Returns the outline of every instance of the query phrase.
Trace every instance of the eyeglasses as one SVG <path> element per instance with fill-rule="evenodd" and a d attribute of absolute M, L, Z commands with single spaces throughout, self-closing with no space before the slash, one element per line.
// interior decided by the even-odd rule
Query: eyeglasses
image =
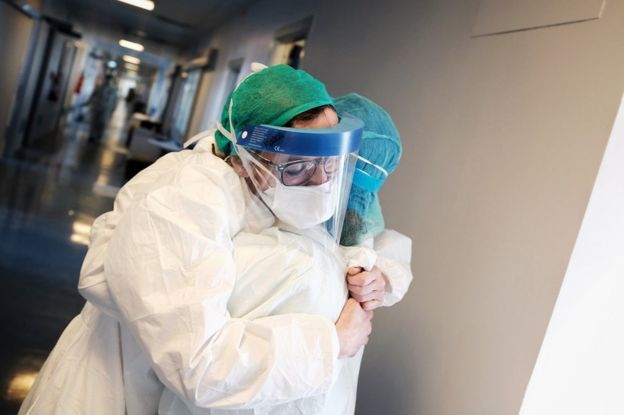
<path fill-rule="evenodd" d="M 283 163 L 275 163 L 267 159 L 255 151 L 253 155 L 263 162 L 275 168 L 280 174 L 280 181 L 286 186 L 299 186 L 306 185 L 314 175 L 319 165 L 322 165 L 325 174 L 331 177 L 336 172 L 338 165 L 338 157 L 323 157 L 303 159 L 294 160 Z"/>

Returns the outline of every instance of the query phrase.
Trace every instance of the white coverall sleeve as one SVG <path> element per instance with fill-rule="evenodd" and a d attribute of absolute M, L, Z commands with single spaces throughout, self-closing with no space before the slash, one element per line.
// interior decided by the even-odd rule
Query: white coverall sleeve
<path fill-rule="evenodd" d="M 401 300 L 407 291 L 413 278 L 411 270 L 411 239 L 403 234 L 390 229 L 386 229 L 374 238 L 373 248 L 377 254 L 377 258 L 376 265 L 380 268 L 386 279 L 386 291 L 383 306 L 392 306 Z"/>
<path fill-rule="evenodd" d="M 118 222 L 136 194 L 144 191 L 163 171 L 167 171 L 175 161 L 177 157 L 177 153 L 171 153 L 161 158 L 148 168 L 140 172 L 121 189 L 115 198 L 114 209 L 99 216 L 92 224 L 90 234 L 89 247 L 81 268 L 80 277 L 78 288 L 83 297 L 102 311 L 116 319 L 119 319 L 119 313 L 110 293 L 104 272 L 104 264 L 109 242 L 116 228 Z"/>
<path fill-rule="evenodd" d="M 85 299 L 93 304 L 99 309 L 115 319 L 119 319 L 119 313 L 110 293 L 104 274 L 104 261 L 106 254 L 109 240 L 115 229 L 110 223 L 115 214 L 114 210 L 99 216 L 92 225 L 89 247 L 81 268 L 78 290 Z"/>
<path fill-rule="evenodd" d="M 339 345 L 334 323 L 320 316 L 301 314 L 280 315 L 250 320 L 231 318 L 227 310 L 227 304 L 234 285 L 236 272 L 232 254 L 232 237 L 239 229 L 244 207 L 228 187 L 232 183 L 216 184 L 191 169 L 190 173 L 179 174 L 136 201 L 127 210 L 110 240 L 104 267 L 111 294 L 125 322 L 147 356 L 159 378 L 169 389 L 188 402 L 198 407 L 240 409 L 273 405 L 326 392 L 334 381 Z"/>

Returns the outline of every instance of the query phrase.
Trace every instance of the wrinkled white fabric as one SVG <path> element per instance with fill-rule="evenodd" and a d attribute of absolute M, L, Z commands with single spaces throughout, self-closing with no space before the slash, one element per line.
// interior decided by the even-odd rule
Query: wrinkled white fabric
<path fill-rule="evenodd" d="M 89 300 L 83 311 L 66 329 L 46 363 L 19 414 L 154 414 L 165 383 L 167 387 L 159 411 L 165 414 L 167 404 L 200 405 L 216 408 L 252 408 L 249 413 L 279 413 L 288 407 L 295 413 L 319 413 L 320 404 L 331 414 L 354 413 L 349 407 L 356 397 L 345 399 L 339 385 L 346 382 L 355 391 L 360 356 L 346 363 L 337 360 L 338 344 L 332 318 L 337 317 L 335 309 L 318 313 L 294 308 L 290 314 L 266 315 L 287 310 L 288 291 L 282 304 L 277 296 L 258 306 L 267 307 L 261 313 L 256 306 L 243 310 L 247 297 L 254 294 L 237 285 L 235 244 L 231 238 L 242 230 L 256 232 L 271 225 L 273 218 L 261 204 L 257 204 L 228 166 L 210 154 L 210 146 L 200 142 L 195 150 L 167 155 L 138 175 L 122 189 L 116 201 L 114 210 L 103 215 L 94 222 L 91 244 L 81 272 L 80 291 Z M 277 270 L 266 263 L 264 279 L 269 282 Z"/>
<path fill-rule="evenodd" d="M 93 248 L 85 260 L 81 290 L 90 301 L 100 306 L 98 318 L 112 322 L 121 332 L 100 336 L 98 331 L 79 327 L 60 340 L 57 350 L 62 350 L 50 362 L 66 367 L 75 354 L 88 349 L 85 342 L 75 349 L 73 334 L 94 335 L 105 345 L 115 347 L 116 353 L 105 355 L 123 369 L 121 377 L 103 383 L 94 376 L 92 386 L 104 396 L 117 395 L 129 413 L 154 413 L 140 401 L 150 396 L 136 391 L 155 390 L 156 383 L 149 375 L 149 368 L 154 369 L 161 382 L 196 405 L 232 407 L 281 402 L 324 392 L 331 386 L 337 362 L 338 344 L 333 321 L 319 315 L 299 314 L 273 316 L 252 320 L 231 318 L 226 306 L 236 277 L 232 253 L 232 237 L 244 228 L 249 206 L 245 204 L 246 188 L 227 165 L 198 146 L 195 151 L 173 154 L 162 159 L 123 188 L 113 211 L 98 219 L 94 227 Z M 76 392 L 63 402 L 54 402 L 58 392 L 53 382 L 41 382 L 21 411 L 31 413 L 63 412 L 63 408 L 83 408 L 87 396 Z M 41 375 L 71 382 L 67 375 L 57 367 Z M 127 357 L 148 357 L 147 364 L 127 364 Z M 110 413 L 110 408 L 102 406 L 101 412 Z M 86 390 L 85 382 L 74 388 Z M 291 385 L 289 390 L 282 389 L 281 385 Z"/>
<path fill-rule="evenodd" d="M 234 255 L 237 268 L 237 281 L 228 305 L 231 315 L 253 319 L 265 315 L 304 312 L 323 315 L 335 321 L 348 294 L 344 282 L 346 266 L 359 266 L 369 270 L 374 266 L 378 257 L 374 247 L 385 251 L 389 249 L 397 260 L 387 260 L 382 270 L 388 273 L 386 278 L 392 282 L 388 286 L 385 302 L 393 301 L 404 294 L 412 278 L 409 269 L 409 258 L 411 254 L 411 240 L 395 231 L 387 230 L 374 240 L 367 241 L 368 246 L 356 247 L 342 247 L 341 252 L 330 253 L 312 238 L 273 227 L 258 234 L 242 233 L 234 237 Z M 275 406 L 264 406 L 248 409 L 223 411 L 216 409 L 207 410 L 195 407 L 168 390 L 163 391 L 159 414 L 166 415 L 299 415 L 307 414 L 324 415 L 348 415 L 354 413 L 362 350 L 354 358 L 339 360 L 336 381 L 328 393 Z M 400 259 L 401 265 L 407 264 L 403 270 L 397 263 Z M 388 268 L 386 264 L 393 264 L 394 268 Z"/>
<path fill-rule="evenodd" d="M 377 255 L 376 266 L 380 268 L 386 280 L 386 292 L 383 305 L 387 307 L 391 306 L 403 299 L 413 279 L 410 265 L 411 263 L 412 242 L 410 238 L 394 230 L 386 229 L 374 238 L 373 247 Z"/>
<path fill-rule="evenodd" d="M 30 391 L 20 409 L 19 414 L 65 415 L 70 414 L 124 414 L 126 407 L 119 340 L 119 326 L 116 321 L 87 303 L 80 314 L 71 321 L 64 331 L 59 341 L 47 359 Z"/>
<path fill-rule="evenodd" d="M 357 246 L 341 247 L 344 260 L 347 265 L 347 268 L 356 267 L 360 267 L 369 272 L 374 267 L 377 262 L 377 253 L 372 247 L 364 246 Z"/>
<path fill-rule="evenodd" d="M 112 296 L 120 311 L 121 317 L 149 359 L 159 378 L 167 388 L 197 406 L 220 408 L 250 408 L 260 404 L 272 405 L 326 391 L 331 385 L 337 361 L 338 344 L 333 321 L 317 315 L 305 314 L 274 315 L 252 319 L 235 318 L 229 314 L 227 304 L 235 286 L 236 269 L 233 254 L 233 237 L 244 228 L 244 194 L 240 180 L 234 173 L 220 175 L 203 157 L 179 163 L 156 180 L 149 191 L 135 197 L 120 221 L 108 244 L 104 266 L 106 278 Z"/>
<path fill-rule="evenodd" d="M 125 210 L 136 195 L 145 192 L 156 178 L 165 173 L 173 166 L 184 161 L 191 152 L 169 154 L 141 172 L 121 189 L 115 201 L 114 209 L 98 217 L 92 225 L 89 249 L 82 266 L 79 285 L 80 292 L 88 301 L 80 314 L 72 320 L 61 336 L 54 349 L 48 357 L 27 397 L 20 408 L 19 414 L 46 414 L 62 415 L 73 413 L 102 415 L 109 414 L 154 414 L 158 404 L 153 397 L 160 395 L 163 386 L 151 369 L 150 364 L 127 331 L 119 322 L 119 311 L 109 291 L 104 272 L 104 264 L 109 240 Z M 136 390 L 150 391 L 141 395 L 134 394 Z M 122 348 L 122 336 L 125 341 Z"/>
<path fill-rule="evenodd" d="M 320 315 L 331 321 L 337 321 L 348 295 L 344 281 L 345 269 L 343 259 L 327 251 L 323 245 L 297 235 L 273 227 L 258 234 L 240 233 L 234 239 L 234 257 L 237 269 L 236 285 L 227 304 L 231 316 L 253 320 L 266 316 L 288 315 L 292 313 L 302 313 Z M 355 402 L 357 373 L 353 373 L 352 368 L 359 369 L 359 363 L 351 366 L 350 359 L 340 359 L 335 373 L 338 380 L 332 388 L 332 400 L 328 400 L 328 394 L 320 394 L 276 405 L 265 403 L 246 409 L 223 412 L 232 415 L 267 414 L 347 414 L 352 412 L 335 412 L 335 407 L 354 407 Z M 223 413 L 217 409 L 204 410 L 185 404 L 183 399 L 175 396 L 172 392 L 165 389 L 160 414 L 218 414 Z M 280 393 L 290 397 L 293 384 L 279 385 Z M 301 380 L 299 369 L 293 367 L 293 379 Z"/>

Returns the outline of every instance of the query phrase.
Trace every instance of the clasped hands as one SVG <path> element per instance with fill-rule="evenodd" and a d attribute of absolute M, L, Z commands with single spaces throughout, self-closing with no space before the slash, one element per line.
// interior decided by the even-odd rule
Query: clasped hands
<path fill-rule="evenodd" d="M 373 310 L 381 306 L 384 299 L 386 282 L 380 269 L 376 267 L 369 271 L 365 271 L 360 267 L 350 267 L 347 272 L 346 279 L 350 297 L 347 301 L 339 319 L 336 323 L 336 327 L 340 344 L 340 350 L 339 357 L 346 357 L 355 355 L 367 342 L 372 329 L 371 321 L 373 317 Z"/>
<path fill-rule="evenodd" d="M 370 271 L 366 271 L 359 267 L 352 267 L 348 269 L 346 277 L 347 281 L 347 286 L 350 296 L 358 302 L 365 311 L 371 311 L 383 305 L 385 292 L 386 282 L 380 269 L 375 266 Z"/>

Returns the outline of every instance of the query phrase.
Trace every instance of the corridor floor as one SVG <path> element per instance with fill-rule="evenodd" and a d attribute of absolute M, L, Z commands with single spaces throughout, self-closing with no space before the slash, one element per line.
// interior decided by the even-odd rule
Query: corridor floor
<path fill-rule="evenodd" d="M 84 303 L 77 290 L 79 272 L 86 249 L 91 224 L 96 217 L 112 208 L 114 195 L 124 180 L 125 151 L 118 147 L 124 133 L 125 109 L 122 101 L 115 112 L 102 142 L 92 144 L 86 140 L 88 125 L 70 125 L 60 133 L 65 135 L 63 148 L 55 154 L 28 152 L 18 159 L 0 159 L 0 324 L 3 339 L 0 345 L 0 414 L 15 414 L 41 366 L 69 321 L 79 313 Z"/>

